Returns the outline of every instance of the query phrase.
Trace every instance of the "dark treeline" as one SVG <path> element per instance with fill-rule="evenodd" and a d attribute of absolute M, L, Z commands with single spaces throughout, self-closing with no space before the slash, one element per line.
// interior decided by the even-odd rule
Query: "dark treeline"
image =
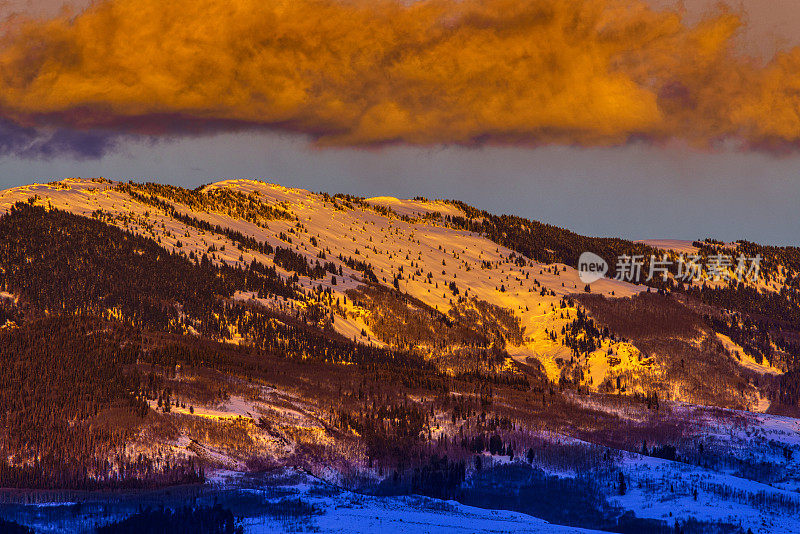
<path fill-rule="evenodd" d="M 601 331 L 582 309 L 578 307 L 575 319 L 568 325 L 562 327 L 563 344 L 571 349 L 574 357 L 586 356 L 600 347 L 603 340 L 609 338 L 610 334 L 607 327 Z"/>
<path fill-rule="evenodd" d="M 693 403 L 741 409 L 750 407 L 743 400 L 743 392 L 752 389 L 745 378 L 742 366 L 714 334 L 712 328 L 698 311 L 698 303 L 679 294 L 665 294 L 644 292 L 629 298 L 611 298 L 587 294 L 576 297 L 591 313 L 593 318 L 616 338 L 629 341 L 640 351 L 640 363 L 645 364 L 656 354 L 663 373 L 660 377 L 641 376 L 638 383 L 649 394 L 656 393 L 663 399 L 673 395 L 673 387 L 681 388 L 683 399 Z M 607 380 L 601 385 L 601 391 L 624 391 L 631 385 L 624 374 L 611 381 Z"/>
<path fill-rule="evenodd" d="M 209 223 L 178 211 L 172 204 L 161 199 L 154 193 L 146 194 L 140 191 L 140 185 L 124 184 L 118 188 L 138 201 L 161 210 L 182 223 L 202 231 L 223 235 L 237 244 L 240 250 L 253 250 L 266 255 L 275 254 L 274 263 L 301 276 L 306 276 L 312 279 L 323 278 L 328 273 L 342 275 L 342 267 L 337 268 L 331 261 L 321 265 L 318 259 L 315 264 L 310 263 L 304 256 L 287 247 L 273 247 L 268 243 L 259 241 L 236 230 Z M 362 271 L 369 280 L 377 281 L 371 267 L 363 262 L 349 258 L 345 259 L 340 255 L 339 259 L 352 269 Z M 293 287 L 282 284 L 273 270 L 269 279 L 274 282 L 274 286 L 264 290 L 282 296 L 292 296 L 294 292 Z M 143 191 L 158 191 L 158 188 L 145 189 Z M 285 239 L 292 242 L 284 233 L 280 234 Z"/>
<path fill-rule="evenodd" d="M 373 283 L 378 283 L 378 278 L 374 273 L 371 264 L 351 257 L 345 257 L 340 254 L 338 259 L 350 268 L 354 270 L 361 271 L 365 276 L 367 280 Z"/>
<path fill-rule="evenodd" d="M 223 213 L 235 219 L 241 219 L 264 227 L 267 221 L 277 219 L 290 219 L 294 217 L 284 208 L 270 206 L 262 200 L 257 192 L 248 194 L 226 188 L 208 188 L 202 185 L 192 190 L 172 185 L 149 182 L 141 184 L 130 183 L 119 187 L 129 193 L 133 190 L 142 192 L 153 196 L 157 195 L 187 206 L 195 211 L 214 211 Z"/>
<path fill-rule="evenodd" d="M 762 319 L 778 327 L 800 330 L 800 293 L 788 290 L 781 292 L 763 292 L 751 287 L 739 284 L 735 286 L 727 286 L 715 288 L 704 286 L 687 288 L 686 293 L 706 304 L 749 315 L 757 320 Z"/>
<path fill-rule="evenodd" d="M 493 241 L 539 262 L 552 263 L 560 262 L 576 268 L 581 252 L 591 251 L 605 259 L 609 267 L 608 277 L 616 276 L 617 258 L 622 255 L 642 255 L 641 283 L 658 289 L 685 290 L 687 286 L 669 279 L 665 282 L 657 275 L 650 281 L 645 281 L 649 268 L 651 255 L 661 259 L 665 251 L 644 244 L 617 238 L 596 238 L 583 236 L 562 228 L 510 215 L 495 215 L 458 201 L 448 201 L 466 213 L 466 217 L 444 216 L 445 222 L 456 227 L 482 234 Z M 695 286 L 689 288 L 691 294 L 710 304 L 741 312 L 767 315 L 772 318 L 791 322 L 796 326 L 800 324 L 800 248 L 764 246 L 741 240 L 734 253 L 713 242 L 697 242 L 701 264 L 705 264 L 709 256 L 722 253 L 750 258 L 760 255 L 760 279 L 768 283 L 778 283 L 781 268 L 785 277 L 781 291 L 766 293 L 731 281 L 727 286 L 717 289 L 704 288 L 702 292 Z M 677 274 L 677 265 L 674 261 L 667 268 L 673 275 Z"/>
<path fill-rule="evenodd" d="M 134 200 L 161 210 L 171 217 L 198 230 L 223 235 L 233 241 L 242 248 L 253 250 L 266 254 L 272 254 L 274 250 L 270 244 L 259 241 L 238 231 L 229 228 L 216 225 L 181 212 L 168 202 L 161 199 L 155 194 L 146 194 L 141 192 L 131 184 L 123 184 L 118 186 L 119 190 L 131 196 Z"/>
<path fill-rule="evenodd" d="M 483 234 L 489 239 L 538 262 L 549 263 L 562 263 L 577 268 L 578 258 L 583 251 L 591 251 L 605 259 L 609 267 L 609 276 L 614 277 L 617 257 L 624 254 L 631 255 L 643 255 L 644 261 L 643 273 L 647 272 L 650 255 L 660 258 L 664 252 L 650 246 L 618 238 L 596 238 L 583 236 L 559 227 L 510 215 L 495 215 L 468 205 L 460 201 L 451 200 L 450 203 L 465 212 L 468 217 L 452 216 L 445 216 L 445 221 L 455 227 Z M 652 285 L 659 287 L 660 278 L 652 281 Z"/>
<path fill-rule="evenodd" d="M 502 331 L 496 326 L 500 321 L 492 321 L 494 308 L 481 307 L 475 299 L 469 303 L 459 303 L 446 315 L 412 296 L 375 284 L 346 292 L 355 305 L 370 309 L 370 327 L 381 339 L 401 348 L 412 349 L 418 346 L 425 346 L 443 352 L 455 346 L 466 346 L 483 349 L 490 347 L 494 343 L 504 346 L 504 333 L 510 337 L 521 337 L 518 321 L 509 321 L 507 328 Z"/>
<path fill-rule="evenodd" d="M 250 339 L 249 346 L 240 349 L 211 342 L 175 337 L 173 342 L 166 342 L 142 355 L 142 362 L 173 368 L 177 363 L 208 367 L 248 377 L 257 377 L 269 370 L 272 358 L 303 362 L 311 366 L 321 364 L 357 364 L 363 369 L 375 372 L 388 373 L 387 378 L 410 387 L 421 387 L 435 391 L 447 391 L 449 379 L 431 363 L 412 353 L 355 343 L 336 334 L 319 330 L 300 321 L 265 309 L 236 306 L 226 309 L 226 320 L 237 326 L 238 331 Z"/>
<path fill-rule="evenodd" d="M 763 245 L 743 240 L 737 242 L 737 253 L 750 258 L 760 255 L 762 259 L 760 266 L 760 275 L 769 281 L 777 279 L 781 266 L 787 275 L 785 284 L 796 289 L 800 289 L 800 247 L 787 246 L 783 247 Z M 719 244 L 699 243 L 701 253 L 715 253 L 719 251 Z"/>
<path fill-rule="evenodd" d="M 800 369 L 792 369 L 779 377 L 777 399 L 782 404 L 788 406 L 800 406 Z"/>
<path fill-rule="evenodd" d="M 772 337 L 770 335 L 770 327 L 768 322 L 764 321 L 755 322 L 748 315 L 741 319 L 737 313 L 729 317 L 725 316 L 718 317 L 709 315 L 704 316 L 705 320 L 710 324 L 715 331 L 728 336 L 733 341 L 742 347 L 746 353 L 754 357 L 755 361 L 761 365 L 766 359 L 766 364 L 770 364 L 773 359 Z"/>
<path fill-rule="evenodd" d="M 156 510 L 146 509 L 118 522 L 97 528 L 97 534 L 239 534 L 243 533 L 243 527 L 237 524 L 231 511 L 218 505 L 212 507 L 184 508 L 173 510 L 164 508 Z"/>
<path fill-rule="evenodd" d="M 506 343 L 520 344 L 523 340 L 524 330 L 518 318 L 508 310 L 473 297 L 461 297 L 446 315 L 407 293 L 375 284 L 369 284 L 347 292 L 353 303 L 370 311 L 369 326 L 376 336 L 394 348 L 426 355 L 443 368 L 447 368 L 463 379 L 490 384 L 503 384 L 528 389 L 529 382 L 525 375 L 509 371 L 503 367 L 508 358 Z"/>
<path fill-rule="evenodd" d="M 764 292 L 740 285 L 737 289 L 730 287 L 714 288 L 704 287 L 691 290 L 687 293 L 703 303 L 731 311 L 726 314 L 706 315 L 705 319 L 715 331 L 728 336 L 758 363 L 784 369 L 785 373 L 779 376 L 775 385 L 770 391 L 771 400 L 778 405 L 793 407 L 800 406 L 800 291 L 784 288 L 780 293 Z"/>
<path fill-rule="evenodd" d="M 181 324 L 194 319 L 199 328 L 210 332 L 223 330 L 214 313 L 219 297 L 231 297 L 236 289 L 256 291 L 260 294 L 294 294 L 270 267 L 254 262 L 246 269 L 214 265 L 204 256 L 194 261 L 183 255 L 170 253 L 151 239 L 129 233 L 99 221 L 57 210 L 19 203 L 0 219 L 0 288 L 22 297 L 26 303 L 52 313 L 118 314 L 133 325 L 164 331 L 182 331 Z"/>
<path fill-rule="evenodd" d="M 371 467 L 372 460 L 389 458 L 402 459 L 410 448 L 414 447 L 425 437 L 421 435 L 428 425 L 428 414 L 418 406 L 411 404 L 402 405 L 383 405 L 357 414 L 340 410 L 335 421 L 336 426 L 344 432 L 355 430 L 364 440 Z"/>
<path fill-rule="evenodd" d="M 0 298 L 0 327 L 10 323 L 18 324 L 24 320 L 24 314 L 18 305 L 11 299 L 6 299 Z"/>
<path fill-rule="evenodd" d="M 33 530 L 14 521 L 10 521 L 0 518 L 0 532 L 3 532 L 5 534 L 35 534 Z"/>
<path fill-rule="evenodd" d="M 290 248 L 276 247 L 273 260 L 277 266 L 278 265 L 289 271 L 292 271 L 301 276 L 306 276 L 312 279 L 319 279 L 324 277 L 329 273 L 335 275 L 342 275 L 341 268 L 337 269 L 335 265 L 331 262 L 327 262 L 323 265 L 317 260 L 315 265 L 311 265 L 302 254 L 294 251 Z"/>
<path fill-rule="evenodd" d="M 136 361 L 138 350 L 135 331 L 129 326 L 85 316 L 61 315 L 34 319 L 15 328 L 0 330 L 0 455 L 0 487 L 72 488 L 137 487 L 200 481 L 202 477 L 193 465 L 179 462 L 168 464 L 146 457 L 124 458 L 119 453 L 148 413 L 147 405 L 138 391 L 141 378 L 131 367 Z M 27 458 L 34 461 L 17 463 Z"/>

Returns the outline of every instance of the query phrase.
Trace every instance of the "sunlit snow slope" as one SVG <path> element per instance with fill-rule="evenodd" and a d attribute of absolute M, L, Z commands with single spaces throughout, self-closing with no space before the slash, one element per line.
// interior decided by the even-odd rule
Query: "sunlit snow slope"
<path fill-rule="evenodd" d="M 339 257 L 352 258 L 370 265 L 380 285 L 390 288 L 398 277 L 397 289 L 446 314 L 457 300 L 450 284 L 455 283 L 459 297 L 473 298 L 510 310 L 519 319 L 525 338 L 504 348 L 518 361 L 539 362 L 551 380 L 559 377 L 558 357 L 569 358 L 569 349 L 549 338 L 547 332 L 557 332 L 574 317 L 575 309 L 557 306 L 564 296 L 584 291 L 575 269 L 562 264 L 539 264 L 477 234 L 451 228 L 441 217 L 445 215 L 464 215 L 457 207 L 447 202 L 379 197 L 364 200 L 330 196 L 251 180 L 227 180 L 204 186 L 203 193 L 225 190 L 246 194 L 271 207 L 291 213 L 289 218 L 251 222 L 222 211 L 200 211 L 168 198 L 160 198 L 180 213 L 230 229 L 274 247 L 289 247 L 311 262 L 333 262 L 343 273 L 313 280 L 300 275 L 299 286 L 308 290 L 319 286 L 330 291 L 339 304 L 335 309 L 334 329 L 347 337 L 365 343 L 384 344 L 369 328 L 369 313 L 355 305 L 345 292 L 364 284 L 364 272 L 350 268 Z M 168 249 L 199 256 L 205 253 L 216 263 L 247 264 L 254 259 L 266 265 L 273 265 L 273 256 L 242 247 L 221 233 L 204 231 L 180 221 L 165 210 L 136 199 L 117 184 L 103 180 L 68 179 L 57 182 L 19 187 L 0 193 L 0 210 L 8 210 L 14 203 L 36 197 L 35 203 L 102 219 L 121 228 L 152 237 Z M 608 279 L 592 284 L 592 293 L 627 297 L 640 291 L 643 287 Z M 607 370 L 605 356 L 612 347 L 605 347 L 590 358 L 592 384 L 600 384 Z M 236 298 L 258 300 L 264 305 L 289 310 L 304 305 L 299 302 L 290 302 L 241 293 Z M 615 345 L 613 351 L 622 357 L 624 366 L 637 367 L 636 349 L 623 343 Z M 295 274 L 277 266 L 278 271 L 284 278 Z"/>

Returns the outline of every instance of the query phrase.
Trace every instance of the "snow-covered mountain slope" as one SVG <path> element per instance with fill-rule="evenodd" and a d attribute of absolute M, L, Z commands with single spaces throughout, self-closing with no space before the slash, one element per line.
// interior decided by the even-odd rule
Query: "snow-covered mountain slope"
<path fill-rule="evenodd" d="M 369 328 L 369 312 L 353 304 L 346 294 L 363 284 L 364 273 L 348 266 L 339 256 L 369 264 L 379 284 L 390 289 L 396 279 L 398 289 L 446 315 L 462 297 L 477 299 L 511 311 L 519 321 L 525 337 L 520 342 L 506 346 L 509 353 L 518 361 L 539 360 L 550 378 L 556 380 L 560 371 L 555 358 L 568 358 L 566 348 L 551 339 L 549 333 L 560 331 L 576 313 L 558 306 L 563 297 L 584 291 L 575 269 L 564 264 L 539 264 L 478 234 L 448 227 L 439 215 L 464 215 L 456 206 L 440 201 L 411 200 L 377 197 L 365 201 L 327 196 L 252 180 L 226 180 L 203 187 L 203 194 L 221 190 L 251 195 L 268 206 L 289 211 L 291 218 L 275 219 L 260 223 L 238 218 L 222 210 L 198 210 L 165 196 L 158 196 L 178 212 L 239 233 L 274 247 L 291 248 L 310 262 L 332 262 L 343 275 L 329 274 L 317 279 L 299 275 L 299 286 L 306 290 L 320 286 L 340 301 L 333 327 L 347 337 L 361 342 L 385 345 Z M 99 217 L 113 225 L 156 239 L 166 248 L 198 257 L 208 253 L 213 262 L 244 266 L 254 260 L 273 267 L 285 278 L 295 274 L 274 263 L 274 256 L 244 248 L 222 233 L 199 230 L 151 204 L 143 203 L 112 183 L 101 180 L 70 179 L 52 183 L 20 187 L 0 192 L 0 210 L 7 211 L 14 203 L 36 197 L 37 204 L 55 207 L 81 215 Z M 592 285 L 593 293 L 629 297 L 645 288 L 606 278 Z M 270 307 L 286 305 L 243 292 L 237 298 L 257 300 Z M 596 364 L 592 372 L 593 382 L 601 383 L 604 376 Z"/>
<path fill-rule="evenodd" d="M 725 522 L 721 531 L 795 529 L 800 458 L 796 424 L 785 416 L 800 407 L 796 250 L 740 243 L 734 247 L 770 256 L 763 284 L 684 288 L 668 284 L 644 287 L 604 278 L 586 290 L 573 266 L 580 251 L 597 246 L 606 256 L 651 249 L 625 240 L 589 238 L 525 219 L 496 216 L 454 201 L 318 194 L 249 180 L 224 181 L 191 191 L 171 186 L 74 179 L 15 188 L 0 195 L 0 319 L 4 414 L 0 443 L 9 453 L 8 465 L 0 463 L 0 478 L 5 484 L 87 487 L 196 482 L 206 473 L 214 481 L 222 470 L 257 473 L 285 467 L 305 469 L 332 484 L 377 495 L 415 493 L 461 502 L 447 506 L 442 519 L 407 508 L 400 499 L 365 498 L 353 511 L 323 515 L 304 507 L 320 530 L 342 530 L 342 520 L 379 528 L 384 516 L 417 517 L 421 524 L 458 528 L 462 521 L 484 525 L 485 513 L 463 507 L 472 504 L 514 510 L 557 523 L 592 528 L 656 528 L 671 533 L 673 522 Z M 339 506 L 337 499 L 313 492 L 299 497 L 322 506 Z M 51 453 L 68 441 L 78 470 Z M 516 527 L 527 519 L 511 514 L 491 516 Z M 705 255 L 727 246 L 708 241 L 695 247 Z M 259 516 L 247 525 L 275 527 L 275 520 Z M 286 503 L 272 502 L 278 516 Z M 747 508 L 739 521 L 735 507 Z"/>
<path fill-rule="evenodd" d="M 475 349 L 500 349 L 518 364 L 530 366 L 555 383 L 565 379 L 581 387 L 644 394 L 650 389 L 658 389 L 669 398 L 705 403 L 707 399 L 694 397 L 685 392 L 702 386 L 700 373 L 685 387 L 674 387 L 669 348 L 642 352 L 641 340 L 613 334 L 585 323 L 581 297 L 586 292 L 575 268 L 560 262 L 542 263 L 500 244 L 453 221 L 476 218 L 461 203 L 422 199 L 404 200 L 391 197 L 362 198 L 311 192 L 252 180 L 225 180 L 192 190 L 154 184 L 114 183 L 101 179 L 70 179 L 0 191 L 0 211 L 6 211 L 17 202 L 28 201 L 90 217 L 156 240 L 164 248 L 198 260 L 206 256 L 212 263 L 244 268 L 255 262 L 274 269 L 282 279 L 294 283 L 300 292 L 294 299 L 240 289 L 233 298 L 298 316 L 313 306 L 324 308 L 323 320 L 344 337 L 368 345 L 400 348 L 440 356 L 442 366 L 453 372 L 468 370 Z M 713 345 L 728 354 L 730 377 L 759 371 L 762 361 L 754 351 L 705 327 L 681 340 L 699 347 L 703 339 L 722 340 Z M 591 296 L 630 297 L 650 289 L 605 277 L 591 285 Z M 757 294 L 778 296 L 794 271 L 778 264 L 766 278 L 748 286 Z M 755 385 L 743 386 L 742 400 L 731 406 L 733 378 L 725 377 L 729 391 L 724 406 L 766 410 L 769 405 Z M 648 242 L 660 248 L 687 252 L 689 243 L 665 240 Z M 777 375 L 788 367 L 787 357 L 764 365 Z M 741 320 L 734 315 L 724 333 L 733 335 Z M 248 342 L 231 326 L 228 342 Z M 723 282 L 708 280 L 704 284 L 725 291 Z M 449 328 L 456 321 L 463 329 Z"/>

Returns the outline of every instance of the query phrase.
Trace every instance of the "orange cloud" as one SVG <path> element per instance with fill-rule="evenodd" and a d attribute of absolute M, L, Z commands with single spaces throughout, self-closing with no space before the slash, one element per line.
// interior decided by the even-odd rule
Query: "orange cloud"
<path fill-rule="evenodd" d="M 423 0 L 411 3 L 381 0 L 107 0 L 79 14 L 10 23 L 0 43 L 0 117 L 26 128 L 47 127 L 156 135 L 252 127 L 307 133 L 323 146 L 366 146 L 397 142 L 419 145 L 485 143 L 615 145 L 638 139 L 657 141 L 677 139 L 702 147 L 733 139 L 748 148 L 793 147 L 800 139 L 800 49 L 781 54 L 765 67 L 735 53 L 731 41 L 743 22 L 737 14 L 723 9 L 695 26 L 687 26 L 676 12 L 651 10 L 642 0 Z"/>

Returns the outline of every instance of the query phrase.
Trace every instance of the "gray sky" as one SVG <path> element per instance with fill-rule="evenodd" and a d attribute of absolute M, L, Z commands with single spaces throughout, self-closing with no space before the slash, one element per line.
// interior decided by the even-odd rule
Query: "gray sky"
<path fill-rule="evenodd" d="M 496 213 L 511 213 L 562 226 L 584 234 L 633 238 L 667 238 L 691 239 L 711 236 L 728 240 L 743 238 L 771 244 L 800 244 L 800 217 L 797 209 L 800 198 L 800 156 L 782 158 L 754 153 L 707 153 L 686 150 L 634 146 L 611 149 L 540 148 L 424 149 L 401 147 L 376 150 L 336 149 L 312 149 L 303 138 L 271 134 L 222 135 L 150 144 L 128 144 L 124 150 L 96 160 L 27 160 L 8 158 L 0 161 L 0 181 L 7 186 L 74 176 L 158 181 L 191 186 L 227 178 L 256 178 L 315 191 L 344 192 L 368 196 L 382 195 L 457 198 Z"/>

